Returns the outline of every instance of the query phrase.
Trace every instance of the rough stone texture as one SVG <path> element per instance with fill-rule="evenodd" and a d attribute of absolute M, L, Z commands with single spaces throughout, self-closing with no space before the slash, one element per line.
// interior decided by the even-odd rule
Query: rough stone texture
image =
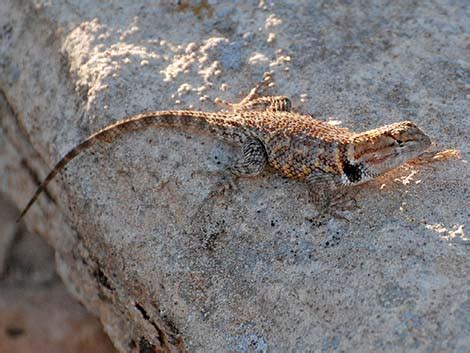
<path fill-rule="evenodd" d="M 9 205 L 12 203 L 7 200 L 3 194 L 0 194 L 0 222 L 1 226 L 0 249 L 0 277 L 3 275 L 6 269 L 8 256 L 17 231 L 17 225 L 12 220 L 17 214 L 14 207 L 5 207 L 5 205 Z"/>
<path fill-rule="evenodd" d="M 431 135 L 440 149 L 455 148 L 462 157 L 428 165 L 408 165 L 356 190 L 357 207 L 345 214 L 350 220 L 315 220 L 316 208 L 308 204 L 304 185 L 273 176 L 241 181 L 239 193 L 204 201 L 219 179 L 197 171 L 222 169 L 232 161 L 239 150 L 204 134 L 164 129 L 129 134 L 112 144 L 99 146 L 71 163 L 63 178 L 52 186 L 49 197 L 43 196 L 26 217 L 26 226 L 45 237 L 56 250 L 58 269 L 68 287 L 102 322 L 117 348 L 122 351 L 182 350 L 197 351 L 377 351 L 462 352 L 470 350 L 470 298 L 468 238 L 464 233 L 469 219 L 469 73 L 468 52 L 469 24 L 465 1 L 391 2 L 296 1 L 225 4 L 221 1 L 179 2 L 101 2 L 77 0 L 4 0 L 0 5 L 0 87 L 3 96 L 2 131 L 2 189 L 20 207 L 28 201 L 38 180 L 65 152 L 95 130 L 124 116 L 146 110 L 178 108 L 215 109 L 206 96 L 237 100 L 261 79 L 263 72 L 273 70 L 277 85 L 272 92 L 290 95 L 298 109 L 360 131 L 407 118 L 414 121 Z"/>
<path fill-rule="evenodd" d="M 110 353 L 115 352 L 113 345 L 104 332 L 98 320 L 86 311 L 84 307 L 70 296 L 56 274 L 53 250 L 40 237 L 27 233 L 23 226 L 16 224 L 15 219 L 18 215 L 18 209 L 0 193 L 0 239 L 9 238 L 10 233 L 14 234 L 9 247 L 2 242 L 0 246 L 0 250 L 5 253 L 4 270 L 0 275 L 0 352 L 43 353 L 57 353 L 61 352 L 74 353 L 89 352 Z"/>

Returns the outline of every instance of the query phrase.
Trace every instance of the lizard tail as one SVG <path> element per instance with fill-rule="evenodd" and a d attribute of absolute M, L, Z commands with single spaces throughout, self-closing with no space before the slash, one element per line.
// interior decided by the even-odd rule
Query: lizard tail
<path fill-rule="evenodd" d="M 206 130 L 214 134 L 224 138 L 232 137 L 232 140 L 239 141 L 242 137 L 237 137 L 236 121 L 227 116 L 222 119 L 220 113 L 216 114 L 193 111 L 160 111 L 162 112 L 143 113 L 121 120 L 104 128 L 93 134 L 69 151 L 54 167 L 38 187 L 30 200 L 19 216 L 17 222 L 21 220 L 39 196 L 47 187 L 54 177 L 62 171 L 68 163 L 83 151 L 89 148 L 98 142 L 102 141 L 110 143 L 122 134 L 126 132 L 142 130 L 152 125 L 190 127 Z"/>
<path fill-rule="evenodd" d="M 47 176 L 41 183 L 36 190 L 34 194 L 28 203 L 19 216 L 16 221 L 18 223 L 23 217 L 41 193 L 45 190 L 47 186 L 57 174 L 61 172 L 68 163 L 71 160 L 79 154 L 80 152 L 89 147 L 93 144 L 94 140 L 90 137 L 78 145 L 66 154 L 54 167 Z"/>

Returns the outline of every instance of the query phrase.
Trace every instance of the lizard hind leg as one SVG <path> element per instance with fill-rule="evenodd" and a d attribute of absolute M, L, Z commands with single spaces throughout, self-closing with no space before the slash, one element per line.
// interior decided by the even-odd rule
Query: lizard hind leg
<path fill-rule="evenodd" d="M 251 138 L 244 142 L 242 149 L 243 155 L 233 165 L 226 170 L 221 172 L 223 175 L 223 182 L 219 184 L 217 188 L 211 193 L 209 197 L 213 197 L 224 193 L 228 190 L 237 190 L 237 181 L 239 177 L 257 176 L 264 170 L 267 164 L 267 154 L 264 146 L 261 141 L 255 138 Z"/>
<path fill-rule="evenodd" d="M 259 111 L 282 112 L 290 112 L 292 108 L 291 100 L 287 97 L 283 96 L 265 96 L 263 97 L 253 98 L 252 100 L 245 102 L 243 101 L 239 103 L 230 103 L 217 98 L 215 103 L 222 104 L 229 107 L 231 111 L 238 112 L 258 110 Z"/>
<path fill-rule="evenodd" d="M 237 189 L 237 184 L 238 178 L 248 176 L 255 176 L 260 174 L 265 168 L 267 164 L 267 154 L 263 144 L 257 139 L 253 138 L 248 140 L 242 146 L 243 154 L 232 166 L 224 170 L 216 172 L 218 174 L 222 176 L 222 180 L 208 195 L 201 203 L 196 212 L 192 217 L 193 221 L 199 219 L 205 214 L 211 214 L 211 209 L 215 206 L 214 202 L 207 202 L 214 198 L 227 194 L 228 191 L 232 191 Z M 205 174 L 209 173 L 213 175 L 215 172 L 202 172 Z"/>
<path fill-rule="evenodd" d="M 271 99 L 270 103 L 267 109 L 268 111 L 277 112 L 291 112 L 292 108 L 292 104 L 290 99 L 288 97 L 282 96 L 276 96 L 274 97 L 265 97 Z"/>
<path fill-rule="evenodd" d="M 262 82 L 258 83 L 239 103 L 231 103 L 219 98 L 215 98 L 215 103 L 228 107 L 231 111 L 240 112 L 254 110 L 277 112 L 290 112 L 292 107 L 291 100 L 285 96 L 267 96 L 262 93 L 265 89 L 273 85 L 273 78 L 271 73 L 266 73 Z"/>
<path fill-rule="evenodd" d="M 261 141 L 255 138 L 251 138 L 246 141 L 243 145 L 243 156 L 229 169 L 232 173 L 238 176 L 254 176 L 259 174 L 265 169 L 267 162 L 267 154 L 264 146 Z"/>

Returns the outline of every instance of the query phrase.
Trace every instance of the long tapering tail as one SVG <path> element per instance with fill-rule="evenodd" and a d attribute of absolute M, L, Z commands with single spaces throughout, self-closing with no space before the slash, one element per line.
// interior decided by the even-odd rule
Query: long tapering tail
<path fill-rule="evenodd" d="M 199 112 L 195 111 L 183 111 L 165 111 L 145 113 L 139 114 L 116 122 L 116 123 L 109 125 L 90 136 L 67 153 L 54 167 L 38 187 L 30 200 L 19 216 L 17 222 L 21 220 L 41 193 L 46 189 L 48 184 L 53 180 L 56 175 L 60 173 L 69 162 L 82 152 L 98 142 L 102 141 L 110 143 L 124 133 L 132 131 L 144 130 L 146 128 L 152 126 L 162 126 L 191 127 L 210 132 L 219 137 L 236 142 L 240 142 L 244 138 L 239 132 L 237 119 L 232 119 L 231 114 Z"/>

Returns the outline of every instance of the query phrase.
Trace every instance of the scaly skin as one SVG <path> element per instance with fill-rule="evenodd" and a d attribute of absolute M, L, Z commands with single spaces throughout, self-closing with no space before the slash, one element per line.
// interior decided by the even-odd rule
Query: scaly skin
<path fill-rule="evenodd" d="M 19 217 L 18 221 L 23 217 L 40 194 L 54 177 L 61 172 L 72 159 L 99 142 L 113 143 L 121 134 L 131 131 L 143 130 L 152 126 L 165 126 L 181 128 L 189 128 L 203 132 L 209 132 L 217 138 L 243 145 L 243 155 L 229 170 L 234 177 L 258 175 L 268 166 L 286 177 L 305 181 L 309 185 L 313 200 L 323 206 L 329 203 L 339 187 L 365 182 L 394 168 L 417 156 L 430 146 L 430 139 L 413 122 L 405 121 L 382 127 L 361 133 L 353 133 L 346 129 L 336 127 L 307 115 L 291 112 L 291 102 L 285 97 L 256 97 L 259 87 L 255 87 L 241 103 L 237 104 L 224 103 L 231 106 L 231 112 L 203 112 L 183 110 L 151 112 L 140 114 L 123 119 L 106 127 L 92 135 L 75 147 L 59 161 L 40 185 Z"/>

